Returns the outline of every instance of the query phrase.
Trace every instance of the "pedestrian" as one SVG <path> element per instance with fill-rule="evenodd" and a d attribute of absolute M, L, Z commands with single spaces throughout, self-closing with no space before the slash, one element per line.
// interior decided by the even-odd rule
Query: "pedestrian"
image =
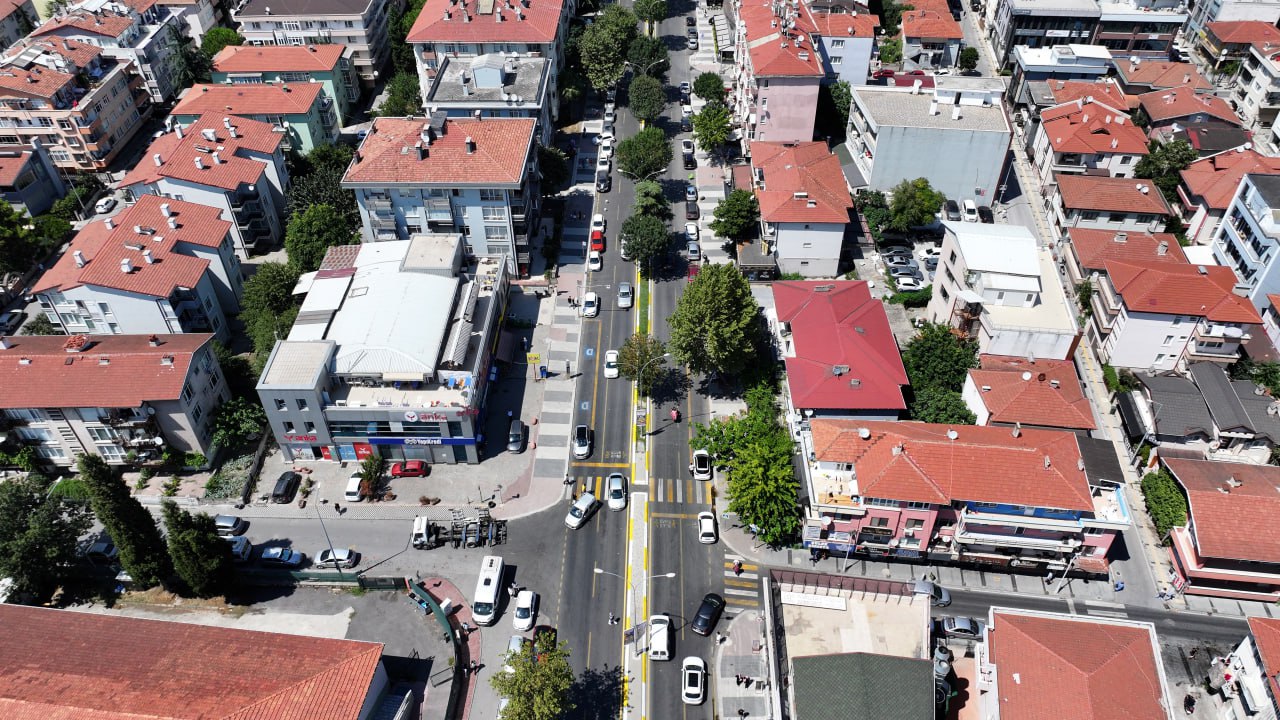
<path fill-rule="evenodd" d="M 740 687 L 742 683 L 742 676 L 740 675 L 735 675 L 735 685 Z"/>
<path fill-rule="evenodd" d="M 733 570 L 736 576 L 741 576 L 743 569 L 743 563 L 739 560 L 735 560 L 733 564 Z"/>
<path fill-rule="evenodd" d="M 566 359 L 565 366 L 565 372 L 566 376 L 571 376 L 571 362 Z"/>
<path fill-rule="evenodd" d="M 340 505 L 336 501 L 333 505 L 334 509 L 337 514 L 341 515 L 342 511 Z"/>
<path fill-rule="evenodd" d="M 722 633 L 716 632 L 715 635 L 715 640 L 717 644 L 720 642 L 721 634 Z"/>
<path fill-rule="evenodd" d="M 745 718 L 749 715 L 748 714 L 746 710 L 740 708 L 738 711 L 738 716 L 741 718 Z"/>
<path fill-rule="evenodd" d="M 609 625 L 613 625 L 614 623 L 615 617 L 614 613 L 610 612 L 608 616 L 608 619 L 607 624 Z"/>

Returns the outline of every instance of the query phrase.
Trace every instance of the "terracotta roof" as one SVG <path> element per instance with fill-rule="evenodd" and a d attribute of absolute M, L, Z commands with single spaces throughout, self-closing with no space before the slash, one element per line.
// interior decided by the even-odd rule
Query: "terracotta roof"
<path fill-rule="evenodd" d="M 1280 564 L 1280 533 L 1259 531 L 1273 525 L 1280 510 L 1280 466 L 1171 458 L 1162 460 L 1188 496 L 1190 520 L 1198 553 L 1204 557 Z"/>
<path fill-rule="evenodd" d="M 930 9 L 914 9 L 902 13 L 901 24 L 903 37 L 909 38 L 938 39 L 963 39 L 963 33 L 960 25 L 948 11 L 941 11 Z"/>
<path fill-rule="evenodd" d="M 1229 206 L 1241 180 L 1246 174 L 1280 175 L 1280 158 L 1264 156 L 1252 149 L 1242 149 L 1223 153 L 1196 161 L 1180 173 L 1185 188 L 1194 198 L 1198 196 L 1209 209 L 1224 210 Z"/>
<path fill-rule="evenodd" d="M 194 354 L 212 339 L 212 334 L 187 334 L 158 335 L 159 346 L 151 347 L 148 335 L 36 336 L 17 336 L 6 339 L 8 347 L 0 350 L 0 409 L 85 407 L 136 408 L 147 402 L 178 400 Z M 69 352 L 66 347 L 77 338 L 87 339 L 88 344 L 81 352 Z"/>
<path fill-rule="evenodd" d="M 876 30 L 880 24 L 879 18 L 873 14 L 866 12 L 860 12 L 855 15 L 847 13 L 833 13 L 812 11 L 811 16 L 817 29 L 818 34 L 825 38 L 837 39 L 847 37 L 873 38 Z"/>
<path fill-rule="evenodd" d="M 1043 130 L 1053 151 L 1068 153 L 1112 153 L 1144 156 L 1148 154 L 1146 133 L 1134 124 L 1127 114 L 1097 101 L 1089 102 L 1086 97 L 1054 107 L 1043 110 L 1041 114 Z"/>
<path fill-rule="evenodd" d="M 178 287 L 195 287 L 209 266 L 210 261 L 190 256 L 174 248 L 179 242 L 216 249 L 230 232 L 231 223 L 220 219 L 220 209 L 148 194 L 138 195 L 137 203 L 112 219 L 113 228 L 108 228 L 105 221 L 90 221 L 76 234 L 67 250 L 34 286 L 34 292 L 39 293 L 54 289 L 65 290 L 84 285 L 89 285 L 162 298 L 167 297 Z M 75 253 L 80 252 L 86 262 L 82 268 L 77 263 Z M 122 271 L 122 261 L 127 259 L 132 267 L 128 273 Z M 163 215 L 162 205 L 168 205 L 171 215 Z M 168 223 L 170 217 L 176 220 L 177 228 L 171 228 Z M 149 250 L 152 262 L 147 262 L 143 250 Z"/>
<path fill-rule="evenodd" d="M 1092 97 L 1098 102 L 1118 111 L 1122 111 L 1128 108 L 1128 101 L 1121 90 L 1109 79 L 1102 82 L 1089 82 L 1077 80 L 1064 80 L 1050 79 L 1045 82 L 1057 103 L 1066 103 Z"/>
<path fill-rule="evenodd" d="M 945 504 L 955 501 L 992 502 L 1042 508 L 1089 511 L 1093 509 L 1087 478 L 1081 467 L 1082 456 L 1073 433 L 1064 431 L 1025 429 L 1015 438 L 1008 428 L 817 418 L 811 420 L 815 456 L 821 461 L 854 464 L 858 493 L 864 497 Z M 948 430 L 958 433 L 954 441 L 947 436 Z M 869 438 L 864 440 L 859 433 L 869 430 Z"/>
<path fill-rule="evenodd" d="M 1194 64 L 1166 61 L 1142 60 L 1135 68 L 1130 62 L 1120 61 L 1114 63 L 1118 73 L 1124 83 L 1134 85 L 1147 85 L 1154 89 L 1163 89 L 1188 86 L 1195 90 L 1212 90 L 1212 86 L 1200 73 Z"/>
<path fill-rule="evenodd" d="M 978 397 L 991 414 L 990 423 L 1019 423 L 1035 426 L 1094 430 L 1095 424 L 1090 401 L 1086 398 L 1072 362 L 1068 360 L 1040 360 L 1030 361 L 1025 358 L 987 355 L 981 355 L 979 369 L 970 369 L 969 375 L 978 391 Z"/>
<path fill-rule="evenodd" d="M 133 16 L 118 13 L 104 8 L 95 14 L 86 10 L 72 10 L 62 17 L 55 17 L 42 24 L 30 34 L 34 36 L 46 35 L 63 28 L 73 28 L 87 34 L 111 38 L 117 38 L 124 34 L 134 25 L 136 20 Z"/>
<path fill-rule="evenodd" d="M 1172 88 L 1143 94 L 1139 96 L 1139 103 L 1150 119 L 1155 123 L 1202 113 L 1235 125 L 1241 125 L 1242 121 L 1223 99 L 1210 94 L 1195 93 L 1185 88 Z"/>
<path fill-rule="evenodd" d="M 22 145 L 2 145 L 0 149 L 0 186 L 11 187 L 15 185 L 18 177 L 32 160 L 34 151 L 28 146 Z"/>
<path fill-rule="evenodd" d="M 227 114 L 236 116 L 271 115 L 307 115 L 317 103 L 323 88 L 322 83 L 259 84 L 196 84 L 183 94 L 171 111 L 171 115 Z"/>
<path fill-rule="evenodd" d="M 376 118 L 343 179 L 343 183 L 377 183 L 518 184 L 522 181 L 530 147 L 533 141 L 534 120 L 508 118 L 483 120 L 452 118 L 446 120 L 443 134 L 426 144 L 420 138 L 427 118 Z M 475 151 L 468 154 L 465 144 L 468 137 L 474 141 Z M 428 155 L 421 159 L 415 144 L 423 144 Z"/>
<path fill-rule="evenodd" d="M 1262 663 L 1263 674 L 1267 679 L 1272 697 L 1280 696 L 1280 620 L 1267 617 L 1247 617 L 1253 639 Z"/>
<path fill-rule="evenodd" d="M 797 408 L 866 410 L 903 410 L 906 406 L 902 391 L 908 380 L 883 304 L 871 296 L 867 283 L 860 281 L 827 282 L 808 281 L 804 282 L 775 282 L 772 287 L 778 320 L 789 323 L 795 356 L 786 358 L 787 379 L 793 406 Z M 838 366 L 848 368 L 838 375 L 832 370 Z"/>
<path fill-rule="evenodd" d="M 281 45 L 275 46 L 228 46 L 215 55 L 212 61 L 212 71 L 217 72 L 239 73 L 262 72 L 322 72 L 334 70 L 345 50 L 345 44 L 322 44 L 318 45 L 298 46 Z"/>
<path fill-rule="evenodd" d="M 784 222 L 847 223 L 852 205 L 845 178 L 838 158 L 830 152 L 825 142 L 790 143 L 752 142 L 750 146 L 752 167 L 763 172 L 765 188 L 756 190 L 762 219 L 768 222 Z M 797 198 L 796 193 L 804 193 L 805 197 Z"/>
<path fill-rule="evenodd" d="M 506 42 L 548 44 L 555 42 L 565 0 L 528 0 L 524 3 L 496 0 L 457 0 L 456 6 L 453 0 L 427 0 L 406 38 L 409 43 L 435 42 L 458 43 L 501 43 Z"/>
<path fill-rule="evenodd" d="M 1154 265 L 1140 265 L 1117 261 L 1105 261 L 1104 266 L 1112 283 L 1131 312 L 1165 313 L 1201 317 L 1220 322 L 1259 324 L 1261 319 L 1251 302 L 1233 292 L 1237 279 L 1232 269 L 1221 266 L 1200 266 L 1165 263 Z"/>
<path fill-rule="evenodd" d="M 243 630 L 86 612 L 2 605 L 0 617 L 6 630 L 0 637 L 0 679 L 4 686 L 0 714 L 11 720 L 131 719 L 182 720 L 221 718 L 231 720 L 301 720 L 308 718 L 357 720 L 379 670 L 383 644 Z"/>
<path fill-rule="evenodd" d="M 75 78 L 73 75 L 52 70 L 35 63 L 29 71 L 13 64 L 0 66 L 0 96 L 34 97 L 35 98 L 50 99 Z"/>
<path fill-rule="evenodd" d="M 0 20 L 7 18 L 16 11 L 24 6 L 28 0 L 0 0 Z M 31 12 L 34 20 L 36 14 L 33 9 Z"/>
<path fill-rule="evenodd" d="M 236 190 L 242 185 L 257 183 L 265 177 L 265 162 L 249 157 L 250 152 L 270 155 L 279 149 L 283 134 L 274 132 L 270 124 L 238 117 L 230 122 L 237 136 L 232 137 L 224 121 L 226 116 L 215 113 L 201 116 L 184 130 L 175 129 L 152 141 L 146 152 L 120 184 L 122 188 L 141 183 L 152 184 L 164 177 L 229 190 Z M 219 162 L 215 162 L 210 151 L 218 148 Z M 204 135 L 204 130 L 212 130 L 214 139 L 210 141 Z M 153 158 L 160 154 L 161 165 L 157 166 Z M 196 167 L 195 158 L 200 158 L 202 167 Z"/>
<path fill-rule="evenodd" d="M 1245 20 L 1241 21 L 1224 21 L 1210 22 L 1205 25 L 1206 33 L 1216 37 L 1220 44 L 1245 44 L 1254 45 L 1262 48 L 1270 44 L 1273 48 L 1280 45 L 1280 30 L 1271 23 L 1259 20 Z"/>
<path fill-rule="evenodd" d="M 1102 271 L 1106 260 L 1120 260 L 1136 264 L 1153 263 L 1187 264 L 1188 260 L 1174 235 L 1163 233 L 1156 234 L 1132 232 L 1118 232 L 1100 229 L 1068 228 L 1067 233 L 1078 263 L 1086 272 Z M 1162 253 L 1161 242 L 1164 248 Z"/>
<path fill-rule="evenodd" d="M 97 58 L 102 55 L 102 50 L 97 46 L 69 38 L 31 38 L 21 42 L 26 47 L 35 47 L 62 57 L 82 69 L 88 66 Z"/>
<path fill-rule="evenodd" d="M 1055 174 L 1064 209 L 1074 209 L 1161 215 L 1168 215 L 1171 211 L 1159 190 L 1151 181 L 1083 175 Z M 1147 192 L 1142 192 L 1138 186 L 1147 187 Z"/>
<path fill-rule="evenodd" d="M 814 46 L 806 42 L 808 36 L 817 32 L 818 28 L 807 5 L 802 3 L 788 7 L 798 12 L 790 19 L 794 24 L 787 36 L 781 35 L 779 27 L 774 26 L 776 19 L 772 4 L 766 0 L 745 0 L 738 11 L 740 20 L 745 30 L 745 37 L 755 77 L 819 77 L 824 75 L 820 54 Z"/>
<path fill-rule="evenodd" d="M 993 629 L 988 635 L 988 654 L 996 666 L 1000 720 L 1041 720 L 1055 716 L 1077 720 L 1169 720 L 1170 715 L 1153 627 L 1122 621 L 1085 619 L 1068 615 L 1053 615 L 996 609 L 992 615 Z"/>

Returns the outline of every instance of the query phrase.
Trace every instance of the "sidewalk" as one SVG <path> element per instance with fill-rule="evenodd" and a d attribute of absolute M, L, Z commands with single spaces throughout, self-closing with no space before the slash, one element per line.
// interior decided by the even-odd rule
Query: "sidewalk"
<path fill-rule="evenodd" d="M 737 717 L 740 710 L 746 710 L 748 718 L 766 718 L 770 716 L 770 699 L 767 680 L 768 672 L 762 632 L 762 618 L 759 611 L 752 610 L 729 619 L 725 626 L 725 641 L 717 646 L 710 670 L 715 676 L 716 706 L 719 710 L 718 716 L 725 719 Z M 739 676 L 746 677 L 746 684 L 738 683 Z"/>

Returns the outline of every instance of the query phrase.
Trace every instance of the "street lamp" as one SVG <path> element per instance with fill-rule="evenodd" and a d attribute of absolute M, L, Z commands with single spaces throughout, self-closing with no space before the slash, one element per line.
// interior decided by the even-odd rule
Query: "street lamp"
<path fill-rule="evenodd" d="M 639 71 L 640 72 L 647 75 L 648 71 L 654 66 L 664 62 L 669 62 L 669 58 L 660 58 L 645 66 L 644 69 Z M 636 69 L 636 65 L 628 61 L 624 61 L 624 66 L 630 67 L 634 70 Z"/>
<path fill-rule="evenodd" d="M 651 359 L 643 364 L 642 365 L 637 373 L 637 383 L 643 385 L 643 372 L 649 365 L 661 360 L 670 360 L 672 355 L 668 352 Z"/>
<path fill-rule="evenodd" d="M 338 560 L 331 540 L 321 514 L 318 503 L 315 505 L 317 517 L 321 525 L 330 552 L 330 556 L 333 560 L 335 569 L 337 569 L 339 575 L 340 581 L 345 581 L 345 577 L 342 571 L 341 564 Z"/>
<path fill-rule="evenodd" d="M 630 620 L 630 626 L 633 630 L 638 624 L 635 614 L 639 611 L 635 596 L 634 584 L 621 575 L 604 570 L 598 567 L 594 567 L 592 571 L 596 574 L 610 575 L 623 581 L 627 584 L 630 597 L 633 616 Z M 663 574 L 655 575 L 642 575 L 640 580 L 649 580 L 659 578 L 672 578 L 676 577 L 675 571 Z M 640 650 L 640 646 L 638 638 L 636 640 L 637 656 Z"/>

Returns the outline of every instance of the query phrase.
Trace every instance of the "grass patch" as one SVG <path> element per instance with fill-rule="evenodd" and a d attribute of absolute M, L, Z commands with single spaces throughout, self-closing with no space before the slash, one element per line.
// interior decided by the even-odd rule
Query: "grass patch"
<path fill-rule="evenodd" d="M 638 297 L 639 318 L 638 333 L 642 335 L 649 335 L 649 285 L 647 281 L 640 282 Z"/>

